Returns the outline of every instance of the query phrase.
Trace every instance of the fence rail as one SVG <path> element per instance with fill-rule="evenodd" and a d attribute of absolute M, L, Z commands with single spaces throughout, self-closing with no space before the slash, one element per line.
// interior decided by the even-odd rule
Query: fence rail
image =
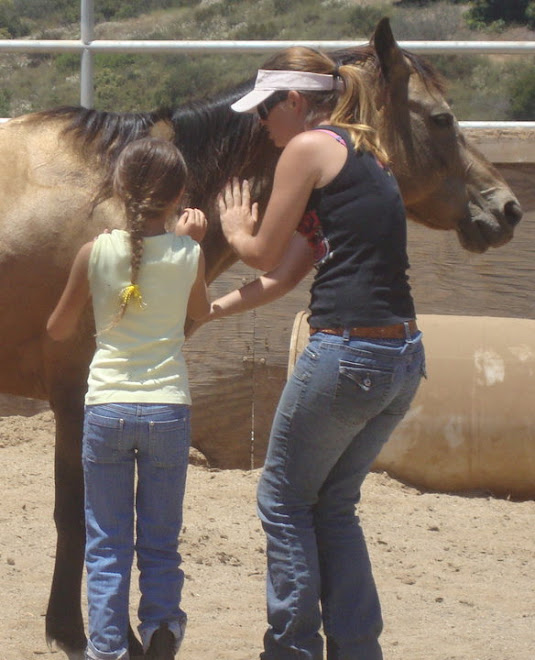
<path fill-rule="evenodd" d="M 81 40 L 0 40 L 0 52 L 15 53 L 57 53 L 61 52 L 79 53 L 81 57 L 80 74 L 80 104 L 85 107 L 94 106 L 93 54 L 103 52 L 154 54 L 185 53 L 244 53 L 253 54 L 268 53 L 292 46 L 298 45 L 329 50 L 351 48 L 368 42 L 368 39 L 348 41 L 231 41 L 218 40 L 208 41 L 186 40 L 179 41 L 163 40 L 103 40 L 93 39 L 94 29 L 94 0 L 81 0 Z M 459 53 L 484 54 L 511 54 L 522 55 L 535 54 L 535 41 L 400 41 L 398 45 L 410 51 L 431 54 L 455 54 Z M 535 128 L 535 121 L 460 121 L 461 127 L 478 128 Z"/>
<path fill-rule="evenodd" d="M 313 41 L 275 40 L 264 41 L 260 40 L 209 40 L 92 40 L 86 43 L 81 40 L 34 40 L 0 40 L 0 50 L 7 52 L 79 52 L 86 50 L 94 53 L 116 51 L 131 53 L 170 53 L 175 51 L 193 53 L 203 52 L 208 53 L 216 50 L 227 54 L 238 52 L 251 54 L 271 52 L 297 45 L 329 50 L 350 48 L 368 43 L 368 39 L 345 41 L 341 40 Z M 535 54 L 535 41 L 398 41 L 399 46 L 410 51 L 431 54 L 454 54 L 464 52 L 482 54 L 507 54 L 518 55 Z"/>

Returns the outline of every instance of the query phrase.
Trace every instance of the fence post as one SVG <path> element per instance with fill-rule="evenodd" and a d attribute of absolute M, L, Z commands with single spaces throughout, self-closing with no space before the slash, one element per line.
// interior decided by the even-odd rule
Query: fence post
<path fill-rule="evenodd" d="M 80 104 L 88 109 L 94 106 L 93 63 L 93 54 L 87 46 L 92 42 L 94 34 L 94 0 L 81 0 L 81 40 L 84 45 L 81 56 L 80 83 Z"/>

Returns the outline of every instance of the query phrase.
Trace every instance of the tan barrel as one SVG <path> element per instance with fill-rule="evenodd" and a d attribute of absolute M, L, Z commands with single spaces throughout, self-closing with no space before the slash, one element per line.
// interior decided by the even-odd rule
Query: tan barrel
<path fill-rule="evenodd" d="M 426 490 L 449 491 L 487 491 L 497 495 L 518 498 L 535 498 L 535 320 L 512 318 L 420 315 L 417 322 L 423 332 L 427 358 L 427 380 L 423 380 L 410 410 L 377 459 L 373 469 L 383 470 L 407 483 Z M 308 338 L 307 312 L 300 312 L 295 319 L 290 348 L 289 373 Z"/>
<path fill-rule="evenodd" d="M 309 327 L 307 319 L 308 319 L 309 313 L 305 311 L 301 311 L 296 314 L 292 328 L 289 353 L 287 377 L 289 378 L 293 370 L 295 364 L 300 354 L 306 345 L 309 337 Z"/>

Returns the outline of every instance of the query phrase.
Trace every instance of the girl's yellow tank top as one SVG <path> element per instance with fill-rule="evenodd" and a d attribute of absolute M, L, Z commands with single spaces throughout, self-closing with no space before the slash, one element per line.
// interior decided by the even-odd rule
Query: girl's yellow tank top
<path fill-rule="evenodd" d="M 119 309 L 121 292 L 130 284 L 131 251 L 128 233 L 122 229 L 97 237 L 92 249 L 88 273 L 96 327 L 96 350 L 90 366 L 85 404 L 120 403 L 168 403 L 191 404 L 186 364 L 182 352 L 187 305 L 191 288 L 196 278 L 200 249 L 198 244 L 189 237 L 170 233 L 144 238 L 144 250 L 138 281 L 143 304 L 132 297 L 123 316 L 117 324 L 112 323 Z"/>

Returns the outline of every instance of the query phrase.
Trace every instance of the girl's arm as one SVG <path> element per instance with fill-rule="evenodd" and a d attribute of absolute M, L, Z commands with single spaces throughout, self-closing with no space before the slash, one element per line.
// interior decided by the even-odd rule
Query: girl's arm
<path fill-rule="evenodd" d="M 59 341 L 66 340 L 74 333 L 85 306 L 90 296 L 88 277 L 88 267 L 93 241 L 82 246 L 76 256 L 71 268 L 68 280 L 64 290 L 58 302 L 47 323 L 47 332 L 52 339 Z"/>
<path fill-rule="evenodd" d="M 281 297 L 296 286 L 310 271 L 313 265 L 313 256 L 312 251 L 304 237 L 296 233 L 292 239 L 279 265 L 274 269 L 242 287 L 231 292 L 217 299 L 212 303 L 207 321 L 228 316 L 261 306 Z"/>
<path fill-rule="evenodd" d="M 202 249 L 200 249 L 197 272 L 196 278 L 190 292 L 187 309 L 187 316 L 194 320 L 198 320 L 207 316 L 210 310 L 210 305 L 208 291 L 205 279 L 205 258 Z"/>

